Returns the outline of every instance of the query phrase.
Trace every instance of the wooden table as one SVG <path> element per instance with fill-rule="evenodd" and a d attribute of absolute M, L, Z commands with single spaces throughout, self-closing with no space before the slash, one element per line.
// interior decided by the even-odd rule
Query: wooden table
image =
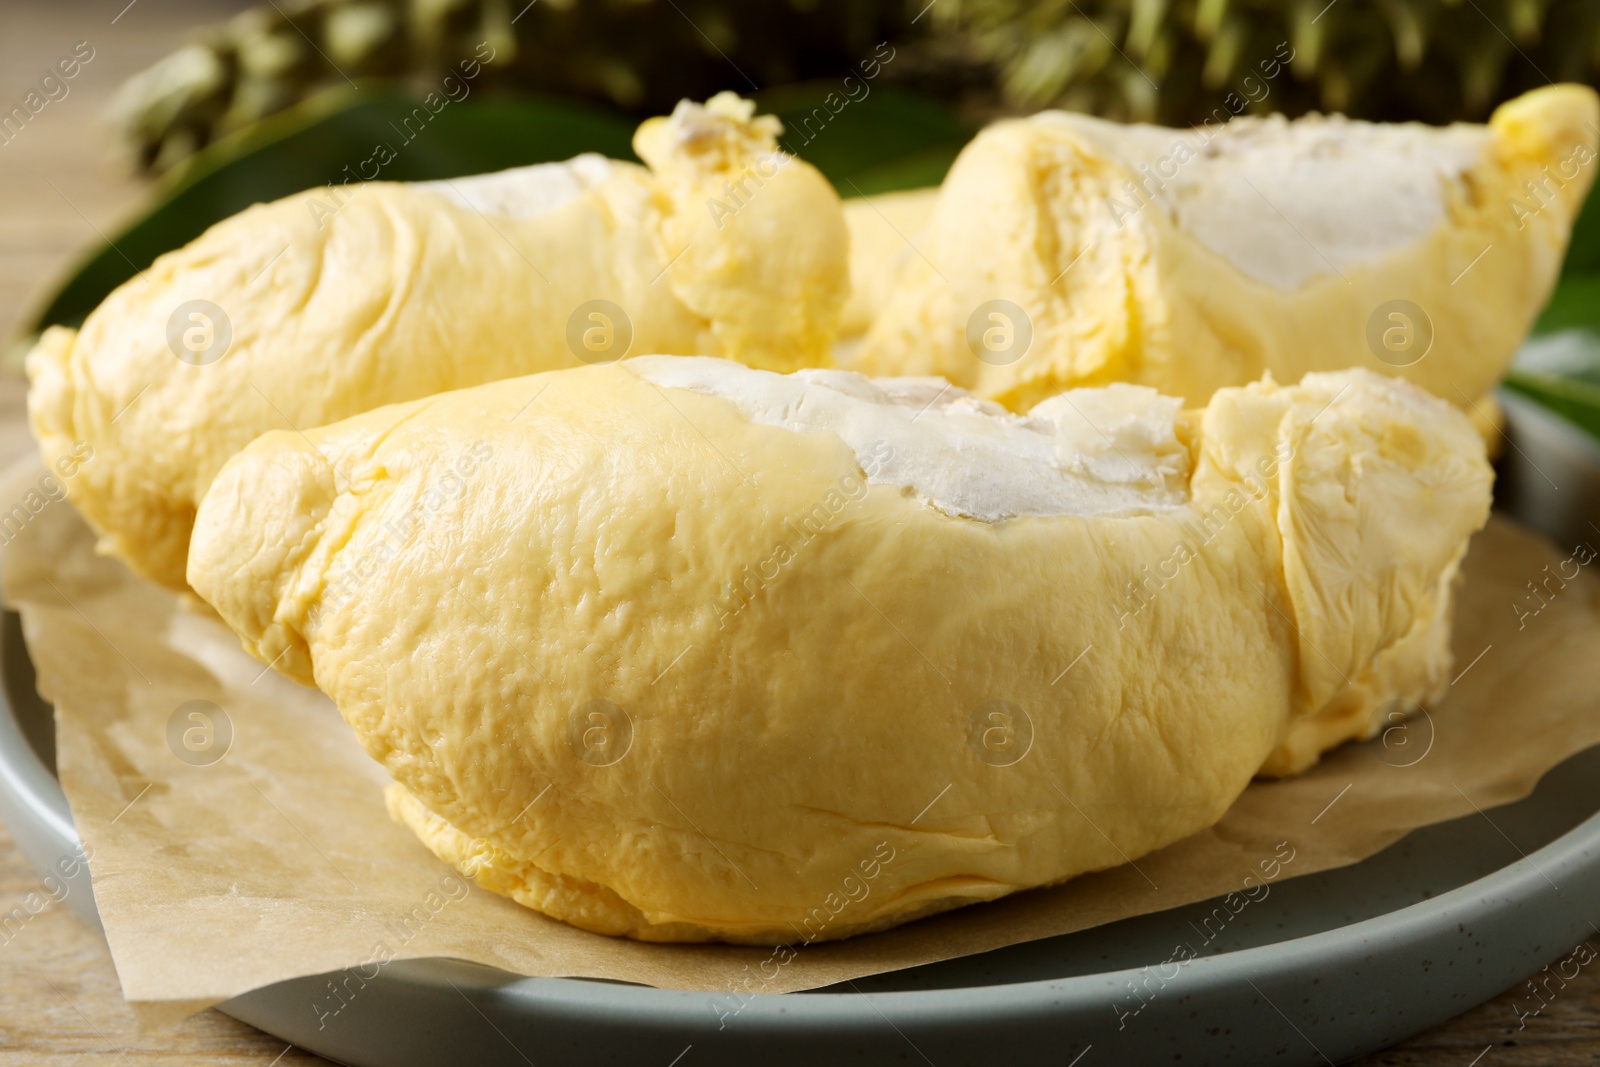
<path fill-rule="evenodd" d="M 26 314 L 79 254 L 137 209 L 146 187 L 106 155 L 107 137 L 96 121 L 117 83 L 172 48 L 189 25 L 217 18 L 242 5 L 232 0 L 57 0 L 20 9 L 9 1 L 0 11 L 0 110 L 10 108 L 54 61 L 82 40 L 95 49 L 95 57 L 73 81 L 67 98 L 49 104 L 14 142 L 0 146 L 0 338 L 5 338 L 10 379 L 0 378 L 0 416 L 15 413 L 21 400 L 18 351 L 11 343 Z M 104 940 L 63 907 L 52 905 L 0 946 L 0 1067 L 86 1064 L 218 1064 L 292 1067 L 327 1063 L 214 1011 L 200 1013 L 174 1029 L 140 1035 L 121 994 Z M 1500 1067 L 1592 1064 L 1600 1060 L 1600 967 L 1590 966 L 1522 1030 L 1513 1004 L 1529 1002 L 1517 989 L 1399 1046 L 1362 1060 L 1361 1064 Z M 42 884 L 0 827 L 0 915 Z M 0 439 L 0 451 L 13 452 L 20 442 Z"/>

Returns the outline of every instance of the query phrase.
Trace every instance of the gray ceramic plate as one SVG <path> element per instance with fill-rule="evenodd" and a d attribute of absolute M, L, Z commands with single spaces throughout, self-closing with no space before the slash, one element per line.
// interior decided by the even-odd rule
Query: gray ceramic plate
<path fill-rule="evenodd" d="M 1387 1045 L 1460 1013 L 1533 973 L 1597 930 L 1600 874 L 1600 748 L 1567 760 L 1520 803 L 1418 831 L 1361 864 L 1284 882 L 1225 927 L 1203 955 L 1166 982 L 1141 981 L 1149 998 L 1138 1015 L 1118 1020 L 1144 967 L 1157 968 L 1215 905 L 1207 903 L 807 993 L 754 996 L 734 1015 L 726 998 L 605 981 L 523 978 L 460 961 L 428 960 L 391 963 L 321 1029 L 315 1007 L 327 994 L 326 976 L 284 982 L 228 1001 L 221 1010 L 304 1048 L 358 1067 L 641 1064 L 649 1067 L 815 1063 L 978 1064 L 1335 1063 Z M 36 866 L 50 868 L 76 844 L 69 810 L 54 774 L 51 710 L 38 699 L 17 620 L 9 615 L 0 636 L 0 814 Z M 1561 543 L 1593 536 L 1589 521 L 1600 522 L 1600 449 L 1579 432 L 1516 396 L 1503 396 L 1514 442 L 1501 466 L 1499 504 Z M 95 922 L 91 889 L 82 878 L 67 899 Z"/>

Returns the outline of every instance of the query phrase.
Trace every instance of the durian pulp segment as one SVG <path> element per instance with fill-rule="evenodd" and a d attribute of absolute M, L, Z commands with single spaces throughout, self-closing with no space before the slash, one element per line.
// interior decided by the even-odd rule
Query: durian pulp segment
<path fill-rule="evenodd" d="M 832 433 L 851 447 L 869 483 L 901 487 L 946 514 L 992 521 L 1026 515 L 1140 514 L 1171 510 L 1187 502 L 1190 456 L 1176 433 L 1181 403 L 1146 387 L 1119 384 L 1056 397 L 1021 417 L 936 379 L 870 379 L 846 370 L 805 370 L 781 377 L 707 358 L 645 357 L 629 362 L 629 369 L 660 386 L 728 399 L 749 421 L 805 433 Z"/>
<path fill-rule="evenodd" d="M 827 365 L 847 283 L 847 236 L 838 197 L 819 171 L 777 151 L 775 120 L 728 93 L 642 124 L 635 140 L 647 167 L 590 156 L 473 178 L 411 184 L 378 181 L 317 189 L 249 209 L 220 223 L 114 290 L 77 330 L 50 328 L 28 356 L 30 422 L 47 463 L 92 450 L 66 492 L 100 537 L 99 546 L 147 577 L 181 590 L 195 508 L 222 463 L 261 433 L 288 425 L 304 431 L 387 404 L 520 375 L 651 352 L 716 355 L 774 368 Z M 726 217 L 706 207 L 727 183 L 741 183 L 751 194 Z"/>
<path fill-rule="evenodd" d="M 851 293 L 840 316 L 840 344 L 851 345 L 865 334 L 886 302 L 896 274 L 907 260 L 919 254 L 918 249 L 937 202 L 938 188 L 925 188 L 847 199 L 842 203 L 849 236 Z M 847 359 L 840 359 L 841 365 L 848 365 Z"/>
<path fill-rule="evenodd" d="M 1352 366 L 1405 378 L 1465 409 L 1493 389 L 1555 284 L 1575 218 L 1594 178 L 1600 102 L 1587 86 L 1561 85 L 1541 88 L 1500 106 L 1486 126 L 1383 125 L 1325 117 L 1245 119 L 1192 131 L 1121 125 L 1061 112 L 996 123 L 978 136 L 957 158 L 912 255 L 902 258 L 866 339 L 850 355 L 850 366 L 874 375 L 939 375 L 1020 412 L 1065 388 L 1119 381 L 1147 384 L 1201 405 L 1219 388 L 1245 384 L 1270 372 L 1279 382 Z M 999 354 L 979 351 L 973 321 L 1001 301 L 1026 345 Z"/>
<path fill-rule="evenodd" d="M 1135 386 L 1073 392 L 1021 419 L 928 381 L 872 381 L 832 371 L 780 376 L 719 361 L 646 359 L 507 381 L 380 409 L 315 431 L 266 433 L 227 463 L 200 506 L 188 578 L 258 658 L 329 693 L 367 751 L 395 777 L 390 808 L 438 854 L 493 890 L 583 928 L 644 939 L 782 942 L 840 937 L 1123 863 L 1214 823 L 1257 773 L 1299 770 L 1342 739 L 1366 735 L 1389 700 L 1425 700 L 1449 673 L 1447 594 L 1466 541 L 1488 515 L 1490 472 L 1467 416 L 1419 389 L 1359 370 L 1222 390 L 1199 412 Z"/>

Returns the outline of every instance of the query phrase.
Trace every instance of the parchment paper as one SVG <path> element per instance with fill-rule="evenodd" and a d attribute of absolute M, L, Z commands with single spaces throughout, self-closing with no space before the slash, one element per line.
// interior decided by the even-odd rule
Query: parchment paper
<path fill-rule="evenodd" d="M 596 977 L 737 995 L 800 990 L 1063 933 L 1240 890 L 1247 875 L 1259 880 L 1284 841 L 1295 855 L 1274 874 L 1282 879 L 1359 861 L 1415 828 L 1519 799 L 1556 763 L 1600 741 L 1600 584 L 1572 556 L 1497 516 L 1472 545 L 1456 627 L 1456 681 L 1443 704 L 1368 744 L 1344 747 L 1297 780 L 1253 784 L 1218 826 L 1124 867 L 859 938 L 804 947 L 782 967 L 763 966 L 771 950 L 717 945 L 651 945 L 582 932 L 467 884 L 386 815 L 381 793 L 386 774 L 364 754 L 328 699 L 287 681 L 244 655 L 219 619 L 92 553 L 90 534 L 67 502 L 41 508 L 4 549 L 6 604 L 20 611 L 44 696 L 56 703 L 60 775 L 80 833 L 90 846 L 96 898 L 125 995 L 147 1018 L 176 1015 L 279 980 L 351 968 L 370 977 L 382 958 L 457 957 L 527 975 Z M 190 753 L 177 740 L 194 722 L 181 710 L 197 700 L 220 707 L 233 734 L 221 759 Z M 43 473 L 35 461 L 0 476 L 0 503 L 22 499 Z M 1527 582 L 1542 583 L 1549 599 L 1533 600 Z"/>

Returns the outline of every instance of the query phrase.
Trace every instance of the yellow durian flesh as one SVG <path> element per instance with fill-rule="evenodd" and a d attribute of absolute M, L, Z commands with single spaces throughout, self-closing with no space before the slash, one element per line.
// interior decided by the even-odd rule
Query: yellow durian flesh
<path fill-rule="evenodd" d="M 993 124 L 962 152 L 945 182 L 916 254 L 904 258 L 852 366 L 870 374 L 938 374 L 1019 411 L 1063 389 L 1112 381 L 1142 382 L 1203 405 L 1215 390 L 1274 374 L 1280 381 L 1353 366 L 1406 378 L 1466 409 L 1497 382 L 1555 284 L 1573 222 L 1593 180 L 1600 106 L 1590 88 L 1561 84 L 1536 90 L 1500 106 L 1486 126 L 1383 125 L 1329 117 L 1245 119 L 1189 132 L 1111 122 L 1055 112 Z M 1004 300 L 1020 310 L 1032 333 L 1026 352 L 984 356 L 969 341 L 969 322 L 988 302 Z"/>
<path fill-rule="evenodd" d="M 1468 537 L 1487 516 L 1490 473 L 1466 416 L 1406 384 L 1358 371 L 1225 390 L 1195 413 L 1133 386 L 1076 392 L 1023 419 L 959 396 L 929 402 L 911 385 L 814 370 L 786 378 L 707 360 L 645 359 L 524 378 L 377 410 L 312 432 L 269 432 L 226 463 L 200 507 L 188 577 L 258 658 L 329 693 L 370 754 L 394 775 L 390 811 L 480 884 L 586 929 L 652 940 L 796 941 L 838 937 L 1120 864 L 1212 824 L 1260 769 L 1297 769 L 1328 745 L 1366 733 L 1380 701 L 1426 698 L 1448 669 L 1448 588 Z M 617 708 L 628 740 L 604 760 L 584 759 L 587 715 Z M 1021 711 L 1029 743 L 989 747 L 993 708 Z M 993 451 L 988 467 L 944 463 L 944 448 Z M 1077 409 L 1092 415 L 1108 443 L 1071 423 Z"/>
<path fill-rule="evenodd" d="M 721 355 L 779 368 L 826 363 L 847 285 L 847 238 L 838 200 L 819 172 L 791 158 L 722 226 L 711 225 L 706 193 L 736 171 L 764 169 L 776 150 L 773 123 L 726 93 L 705 106 L 683 103 L 672 117 L 645 122 L 637 137 L 650 169 L 593 156 L 476 178 L 413 184 L 378 182 L 311 191 L 249 209 L 219 224 L 116 289 L 77 330 L 48 329 L 28 358 L 30 420 L 47 463 L 93 452 L 66 486 L 71 500 L 101 536 L 100 546 L 149 578 L 181 589 L 194 507 L 222 463 L 260 434 L 273 429 L 306 430 L 383 405 L 489 381 L 647 352 Z"/>

